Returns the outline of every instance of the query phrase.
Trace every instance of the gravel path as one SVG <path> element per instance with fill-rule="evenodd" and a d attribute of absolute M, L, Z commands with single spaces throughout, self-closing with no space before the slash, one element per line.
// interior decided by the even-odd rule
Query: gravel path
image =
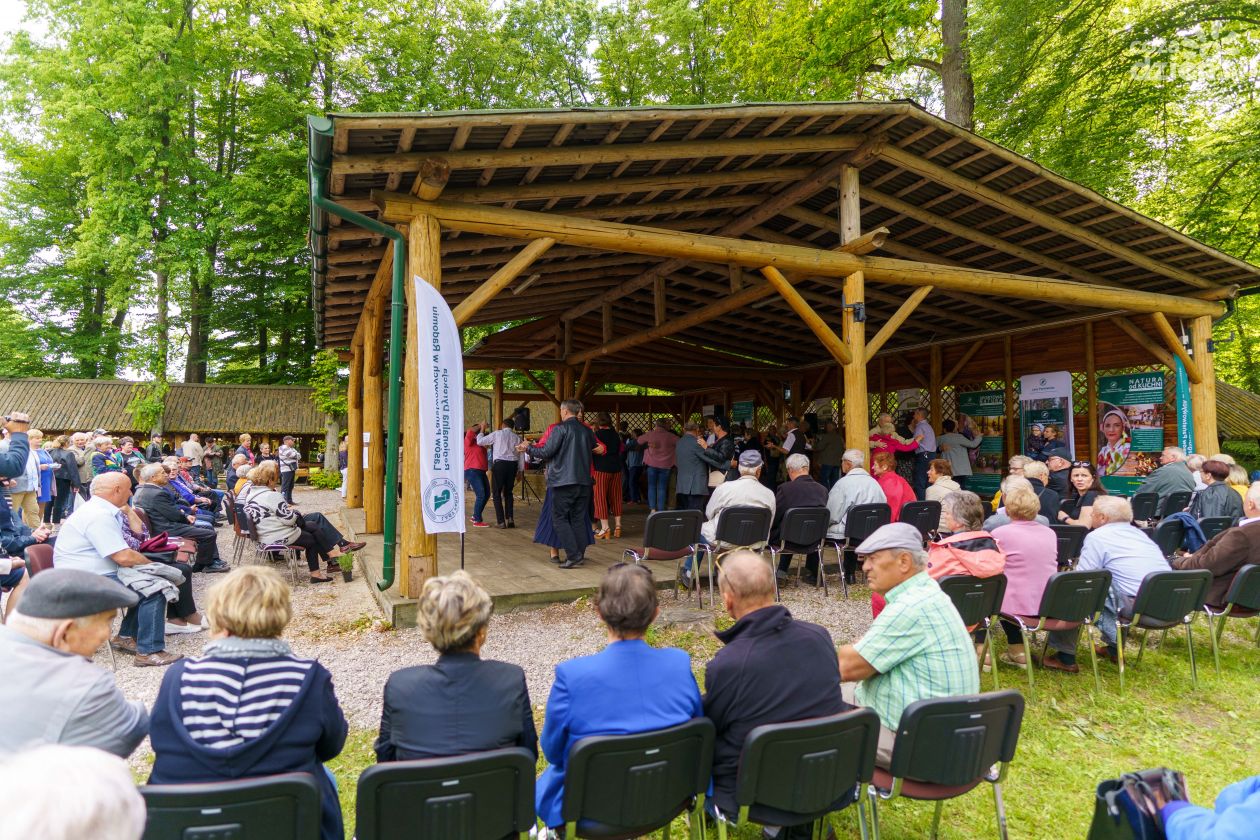
<path fill-rule="evenodd" d="M 356 574 L 355 581 L 312 586 L 304 581 L 293 588 L 294 617 L 287 636 L 297 654 L 318 659 L 333 675 L 337 696 L 353 728 L 374 729 L 379 723 L 382 688 L 389 675 L 398 668 L 436 661 L 436 654 L 416 629 L 388 629 L 364 581 Z M 541 707 L 549 692 L 556 663 L 600 650 L 605 643 L 605 635 L 592 607 L 584 601 L 493 616 L 483 657 L 517 663 L 524 669 L 533 703 Z M 807 586 L 788 586 L 782 599 L 796 617 L 826 626 L 838 644 L 856 640 L 870 623 L 869 601 L 861 591 L 845 602 L 834 591 L 829 598 Z M 133 667 L 129 656 L 119 655 L 116 679 L 126 695 L 152 705 L 166 669 Z M 295 500 L 303 512 L 322 511 L 339 525 L 340 498 L 336 492 L 297 488 Z M 167 650 L 189 656 L 197 655 L 206 639 L 205 634 L 167 636 Z M 199 602 L 219 575 L 195 575 L 194 592 Z M 228 526 L 218 529 L 221 556 L 231 559 L 232 532 Z M 133 764 L 142 765 L 148 762 L 148 741 L 133 755 Z M 95 657 L 98 665 L 110 668 L 109 655 L 103 651 Z M 671 597 L 663 592 L 663 607 L 674 603 Z"/>

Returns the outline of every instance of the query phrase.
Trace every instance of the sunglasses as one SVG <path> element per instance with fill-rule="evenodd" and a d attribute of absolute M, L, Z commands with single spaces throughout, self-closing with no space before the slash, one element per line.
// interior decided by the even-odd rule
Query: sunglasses
<path fill-rule="evenodd" d="M 1073 461 L 1071 464 L 1071 468 L 1075 469 L 1076 468 L 1092 469 L 1093 465 L 1087 461 Z"/>

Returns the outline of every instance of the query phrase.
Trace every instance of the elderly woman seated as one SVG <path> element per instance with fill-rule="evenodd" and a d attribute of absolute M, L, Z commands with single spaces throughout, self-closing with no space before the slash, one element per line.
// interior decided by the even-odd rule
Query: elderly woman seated
<path fill-rule="evenodd" d="M 556 666 L 555 678 L 547 704 L 541 745 L 549 763 L 536 786 L 537 813 L 547 826 L 555 828 L 564 824 L 561 817 L 568 753 L 573 744 L 586 736 L 645 732 L 674 726 L 703 715 L 702 703 L 687 652 L 674 648 L 655 649 L 645 642 L 646 631 L 659 612 L 656 583 L 646 566 L 617 564 L 605 574 L 596 597 L 595 607 L 607 628 L 608 647 L 596 654 L 563 662 Z"/>
<path fill-rule="evenodd" d="M 1011 521 L 994 529 L 992 534 L 1005 556 L 1005 572 L 1008 582 L 1000 612 L 1008 615 L 1037 616 L 1048 579 L 1058 571 L 1058 550 L 1056 533 L 1047 525 L 1036 521 L 1040 504 L 1030 482 L 1017 476 L 1008 478 L 1003 484 L 1006 489 L 1005 510 Z M 1001 623 L 1009 645 L 1000 658 L 1006 664 L 1024 666 L 1026 655 L 1022 636 L 1014 623 L 1003 619 Z"/>
<path fill-rule="evenodd" d="M 332 778 L 321 764 L 340 754 L 347 735 L 347 723 L 336 698 L 329 672 L 319 662 L 294 656 L 289 644 L 280 638 L 292 616 L 289 587 L 279 573 L 267 567 L 245 566 L 235 569 L 210 591 L 206 609 L 212 637 L 200 658 L 180 660 L 166 674 L 153 707 L 150 736 L 155 758 L 149 781 L 152 785 L 223 781 L 290 772 L 309 772 L 321 789 L 321 840 L 342 840 L 344 833 L 338 794 Z"/>
<path fill-rule="evenodd" d="M 334 568 L 332 558 L 346 552 L 362 549 L 366 543 L 350 543 L 320 512 L 302 514 L 294 507 L 289 505 L 278 490 L 279 478 L 278 464 L 273 461 L 265 461 L 250 470 L 248 476 L 251 486 L 238 502 L 257 529 L 259 541 L 265 544 L 278 544 L 299 546 L 305 549 L 311 584 L 328 582 L 334 579 L 320 571 L 319 560 L 323 560 L 329 569 Z"/>
<path fill-rule="evenodd" d="M 493 608 L 489 594 L 462 570 L 448 576 L 431 578 L 424 585 L 417 606 L 417 623 L 425 638 L 440 653 L 436 664 L 408 667 L 392 673 L 385 686 L 380 732 L 374 748 L 379 762 L 452 756 L 513 746 L 525 747 L 537 755 L 537 737 L 524 671 L 517 665 L 480 658 Z"/>

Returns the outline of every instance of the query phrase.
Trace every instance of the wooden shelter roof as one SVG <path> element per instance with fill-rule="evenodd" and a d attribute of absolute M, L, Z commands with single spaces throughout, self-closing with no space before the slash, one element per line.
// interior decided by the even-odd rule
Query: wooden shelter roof
<path fill-rule="evenodd" d="M 1260 395 L 1227 383 L 1221 380 L 1216 380 L 1218 428 L 1220 433 L 1230 440 L 1243 439 L 1260 439 Z"/>
<path fill-rule="evenodd" d="M 843 159 L 860 168 L 862 229 L 888 228 L 888 237 L 874 255 L 1209 299 L 1229 298 L 1235 286 L 1260 286 L 1260 269 L 1191 239 L 907 102 L 851 102 L 413 114 L 333 114 L 329 197 L 347 207 L 380 218 L 372 191 L 409 191 L 424 161 L 441 157 L 451 168 L 443 199 L 826 249 L 839 245 L 837 164 Z M 556 245 L 474 315 L 471 324 L 531 319 L 533 324 L 509 332 L 517 342 L 486 341 L 471 357 L 532 356 L 545 368 L 560 356 L 564 321 L 571 321 L 570 352 L 579 352 L 652 326 L 657 317 L 677 318 L 758 279 L 730 266 Z M 780 296 L 774 294 L 670 339 L 660 339 L 597 364 L 603 375 L 606 364 L 724 364 L 702 356 L 702 349 L 768 366 L 821 362 L 830 358 Z M 321 342 L 332 347 L 349 345 L 387 243 L 359 227 L 323 218 L 313 221 L 314 292 Z M 883 352 L 1011 330 L 1109 316 L 1097 308 L 937 290 L 885 346 Z M 446 230 L 442 240 L 442 293 L 454 307 L 522 248 L 523 240 Z M 796 282 L 797 289 L 835 329 L 841 319 L 839 280 L 820 278 Z M 909 294 L 908 287 L 866 282 L 867 330 L 876 330 Z M 664 277 L 664 314 L 656 311 L 655 278 Z M 603 320 L 603 304 L 612 304 L 612 329 Z"/>

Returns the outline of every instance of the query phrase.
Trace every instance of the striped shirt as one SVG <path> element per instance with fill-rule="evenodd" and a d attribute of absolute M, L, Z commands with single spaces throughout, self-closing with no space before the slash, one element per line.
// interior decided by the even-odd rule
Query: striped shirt
<path fill-rule="evenodd" d="M 285 712 L 299 693 L 314 661 L 290 656 L 271 658 L 249 659 L 204 658 L 188 662 L 185 666 L 180 685 L 180 701 L 184 724 L 191 738 L 211 749 L 226 749 L 261 737 Z"/>

